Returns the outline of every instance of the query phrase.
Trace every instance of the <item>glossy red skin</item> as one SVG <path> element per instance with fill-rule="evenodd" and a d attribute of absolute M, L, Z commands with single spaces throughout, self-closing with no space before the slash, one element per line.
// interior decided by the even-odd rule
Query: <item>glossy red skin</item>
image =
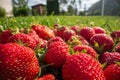
<path fill-rule="evenodd" d="M 104 47 L 102 51 L 100 52 L 105 51 L 111 51 L 113 47 L 114 43 L 113 39 L 108 35 L 106 34 L 96 34 L 92 36 L 90 40 L 90 44 L 92 44 L 92 46 L 96 47 L 94 46 L 97 41 L 97 44 L 99 44 L 99 48 L 100 47 L 104 45 Z"/>
<path fill-rule="evenodd" d="M 71 40 L 70 39 L 71 37 L 76 35 L 76 32 L 75 31 L 71 29 L 66 29 L 68 30 L 64 30 L 62 35 L 62 39 L 65 41 Z"/>
<path fill-rule="evenodd" d="M 115 51 L 120 53 L 120 42 L 116 44 L 118 45 L 115 46 Z"/>
<path fill-rule="evenodd" d="M 58 36 L 62 38 L 63 34 L 64 31 L 70 28 L 67 27 L 65 26 L 59 28 L 57 28 L 56 35 L 57 36 Z"/>
<path fill-rule="evenodd" d="M 12 30 L 6 30 L 0 33 L 0 43 L 4 44 L 7 43 L 9 38 L 13 35 L 11 31 Z"/>
<path fill-rule="evenodd" d="M 47 74 L 43 76 L 35 80 L 56 80 L 54 75 L 51 74 Z"/>
<path fill-rule="evenodd" d="M 120 65 L 114 64 L 113 64 L 109 66 L 104 70 L 104 73 L 106 80 L 120 80 Z"/>
<path fill-rule="evenodd" d="M 102 54 L 101 54 L 99 58 L 100 63 L 103 64 L 106 62 L 107 62 L 107 65 L 105 66 L 108 66 L 112 64 L 115 64 L 115 62 L 120 62 L 120 53 L 116 52 L 106 52 Z"/>
<path fill-rule="evenodd" d="M 76 53 L 77 51 L 79 52 L 83 52 L 86 51 L 84 52 L 94 57 L 95 59 L 97 57 L 97 53 L 96 52 L 92 47 L 85 45 L 78 45 L 73 48 L 73 49 Z"/>
<path fill-rule="evenodd" d="M 120 36 L 120 30 L 116 30 L 118 31 L 113 31 L 111 34 L 112 38 L 115 39 L 119 40 Z"/>
<path fill-rule="evenodd" d="M 87 40 L 83 37 L 79 35 L 74 35 L 76 36 L 72 36 L 69 40 L 68 42 L 73 43 L 75 45 L 80 45 L 78 44 L 87 45 L 89 44 Z"/>
<path fill-rule="evenodd" d="M 37 45 L 35 40 L 27 34 L 21 33 L 17 33 L 19 34 L 16 34 L 10 37 L 8 41 L 9 42 L 16 42 L 17 43 L 18 42 L 19 44 L 19 41 L 23 43 L 24 45 L 29 47 L 33 49 L 37 46 L 35 45 Z"/>
<path fill-rule="evenodd" d="M 80 28 L 80 26 L 73 26 L 70 28 L 76 32 L 76 34 L 79 34 Z"/>
<path fill-rule="evenodd" d="M 32 27 L 33 31 L 34 29 L 35 31 L 39 36 L 40 38 L 45 39 L 49 39 L 55 36 L 54 32 L 52 31 L 54 30 L 52 30 L 46 26 L 42 25 L 33 25 Z"/>
<path fill-rule="evenodd" d="M 103 28 L 99 27 L 93 27 L 94 30 L 96 34 L 105 34 L 106 32 Z"/>
<path fill-rule="evenodd" d="M 84 37 L 85 39 L 89 41 L 90 39 L 95 33 L 94 29 L 90 27 L 83 27 L 80 31 L 80 35 Z"/>
<path fill-rule="evenodd" d="M 36 45 L 40 43 L 41 38 L 39 38 L 39 37 L 34 30 L 33 31 L 32 29 L 28 35 L 33 38 L 36 42 Z"/>
<path fill-rule="evenodd" d="M 59 41 L 64 42 L 64 40 L 60 37 L 57 36 L 52 38 L 48 41 L 48 45 L 52 43 L 52 42 Z"/>
<path fill-rule="evenodd" d="M 48 49 L 45 55 L 45 60 L 47 64 L 52 64 L 52 67 L 57 68 L 61 68 L 65 62 L 66 58 L 71 55 L 69 53 L 69 48 L 67 44 L 65 42 L 57 41 L 52 43 L 48 46 Z"/>
<path fill-rule="evenodd" d="M 39 65 L 38 60 L 36 56 L 34 51 L 31 48 L 19 45 L 20 44 L 12 43 L 9 43 L 5 44 L 1 46 L 0 47 L 0 62 L 1 60 L 0 67 L 0 79 L 3 80 L 8 80 L 8 79 L 12 80 L 16 80 L 21 78 L 23 80 L 25 77 L 25 80 L 31 80 L 35 79 L 35 78 L 37 75 L 39 71 Z"/>
<path fill-rule="evenodd" d="M 80 54 L 75 54 L 70 57 L 68 57 L 62 69 L 62 75 L 64 80 L 105 80 L 105 78 L 103 74 L 103 71 L 101 67 L 101 64 L 92 57 L 87 54 L 82 53 Z"/>

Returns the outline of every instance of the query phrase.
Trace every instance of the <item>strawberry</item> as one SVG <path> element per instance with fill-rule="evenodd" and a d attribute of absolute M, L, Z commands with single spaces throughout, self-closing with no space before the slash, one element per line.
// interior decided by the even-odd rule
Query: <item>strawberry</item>
<path fill-rule="evenodd" d="M 45 48 L 47 46 L 48 42 L 47 40 L 43 39 L 41 39 L 40 42 L 40 48 Z"/>
<path fill-rule="evenodd" d="M 27 46 L 33 49 L 37 46 L 35 45 L 37 45 L 35 40 L 27 34 L 21 33 L 17 33 L 19 34 L 16 34 L 10 37 L 8 42 L 18 42 L 19 44 L 19 41 L 26 45 Z"/>
<path fill-rule="evenodd" d="M 114 43 L 113 39 L 108 35 L 104 34 L 96 34 L 92 36 L 90 40 L 90 42 L 95 49 L 100 52 L 105 51 L 111 51 L 113 47 Z"/>
<path fill-rule="evenodd" d="M 55 24 L 53 25 L 54 29 L 56 29 L 60 27 L 60 24 Z"/>
<path fill-rule="evenodd" d="M 73 26 L 70 28 L 76 32 L 76 34 L 79 34 L 80 28 L 79 26 Z"/>
<path fill-rule="evenodd" d="M 104 29 L 100 27 L 94 26 L 96 27 L 93 27 L 94 30 L 96 34 L 101 34 L 101 33 L 105 34 L 106 33 Z"/>
<path fill-rule="evenodd" d="M 63 39 L 60 37 L 57 36 L 52 38 L 48 41 L 48 45 L 52 43 L 53 42 L 58 41 L 62 41 L 63 43 Z"/>
<path fill-rule="evenodd" d="M 118 43 L 117 43 L 115 47 L 115 51 L 120 53 L 120 42 Z"/>
<path fill-rule="evenodd" d="M 83 37 L 78 35 L 74 35 L 76 36 L 72 36 L 68 41 L 68 43 L 74 46 L 81 44 L 84 45 L 88 45 L 89 44 L 87 40 Z"/>
<path fill-rule="evenodd" d="M 56 80 L 54 75 L 51 74 L 47 74 L 43 76 L 35 80 Z"/>
<path fill-rule="evenodd" d="M 48 47 L 48 49 L 45 55 L 45 60 L 47 64 L 53 64 L 51 65 L 55 68 L 58 68 L 62 67 L 63 63 L 64 64 L 67 57 L 67 56 L 71 55 L 69 53 L 69 49 L 68 45 L 64 42 L 60 41 L 54 41 L 56 42 L 52 42 Z"/>
<path fill-rule="evenodd" d="M 11 31 L 12 30 L 6 30 L 0 33 L 0 43 L 4 43 L 3 44 L 8 42 L 8 39 L 13 35 Z"/>
<path fill-rule="evenodd" d="M 64 39 L 62 40 L 68 41 L 71 37 L 76 35 L 75 31 L 71 29 L 68 29 L 64 30 L 61 37 Z"/>
<path fill-rule="evenodd" d="M 97 53 L 96 52 L 92 47 L 85 45 L 78 45 L 73 48 L 73 49 L 76 53 L 78 51 L 79 52 L 83 52 L 89 54 L 95 58 L 97 57 Z"/>
<path fill-rule="evenodd" d="M 41 25 L 32 25 L 32 29 L 36 31 L 35 32 L 39 35 L 39 37 L 43 39 L 47 39 L 51 38 L 55 36 L 53 31 L 49 28 L 47 26 Z"/>
<path fill-rule="evenodd" d="M 22 80 L 33 80 L 37 75 L 39 71 L 39 65 L 38 60 L 36 56 L 34 51 L 31 48 L 27 47 L 14 43 L 9 43 L 5 44 L 1 46 L 0 47 L 0 80 L 19 80 L 17 79 Z"/>
<path fill-rule="evenodd" d="M 62 38 L 63 34 L 64 31 L 70 28 L 67 27 L 65 26 L 61 27 L 58 27 L 56 32 L 56 36 L 58 36 Z"/>
<path fill-rule="evenodd" d="M 115 64 L 115 62 L 120 62 L 120 53 L 116 52 L 106 52 L 104 53 L 99 56 L 99 60 L 102 65 L 103 63 L 107 62 L 107 65 L 106 66 L 113 64 Z"/>
<path fill-rule="evenodd" d="M 36 44 L 39 44 L 41 39 L 40 37 L 39 39 L 39 37 L 34 30 L 31 30 L 29 34 L 28 35 L 33 38 L 36 42 Z"/>
<path fill-rule="evenodd" d="M 95 33 L 94 29 L 90 27 L 83 27 L 80 31 L 80 35 L 84 37 L 85 39 L 89 41 L 90 39 Z"/>
<path fill-rule="evenodd" d="M 62 71 L 62 75 L 64 80 L 105 80 L 103 73 L 103 71 L 100 63 L 92 57 L 87 54 L 82 53 L 80 54 L 75 54 L 67 58 L 67 59 L 64 65 L 63 66 Z"/>
<path fill-rule="evenodd" d="M 111 35 L 114 40 L 114 41 L 119 42 L 120 40 L 120 30 L 116 30 L 118 31 L 113 31 L 111 34 Z"/>
<path fill-rule="evenodd" d="M 114 64 L 113 64 L 109 66 L 104 70 L 104 73 L 106 80 L 120 80 L 120 65 Z"/>

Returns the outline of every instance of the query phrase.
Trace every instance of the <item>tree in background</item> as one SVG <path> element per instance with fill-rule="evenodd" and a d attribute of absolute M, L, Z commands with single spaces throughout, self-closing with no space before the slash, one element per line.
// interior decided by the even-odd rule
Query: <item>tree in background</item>
<path fill-rule="evenodd" d="M 5 17 L 6 15 L 6 10 L 4 8 L 0 7 L 0 17 Z"/>
<path fill-rule="evenodd" d="M 28 7 L 28 0 L 12 0 L 13 2 L 13 12 L 14 16 L 28 16 L 29 14 L 30 9 Z"/>
<path fill-rule="evenodd" d="M 68 12 L 67 13 L 71 15 L 79 15 L 79 10 L 81 7 L 81 0 L 60 0 L 60 5 L 63 4 L 67 6 Z"/>
<path fill-rule="evenodd" d="M 58 0 L 47 0 L 47 14 L 49 15 L 53 14 L 51 15 L 59 15 L 60 14 L 59 11 L 59 4 Z"/>

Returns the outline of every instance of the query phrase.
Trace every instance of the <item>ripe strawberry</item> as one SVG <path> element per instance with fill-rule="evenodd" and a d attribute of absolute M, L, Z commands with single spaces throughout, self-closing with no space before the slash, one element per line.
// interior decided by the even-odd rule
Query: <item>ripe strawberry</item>
<path fill-rule="evenodd" d="M 17 33 L 19 34 L 16 34 L 10 37 L 8 41 L 9 42 L 19 42 L 19 41 L 23 43 L 23 45 L 24 43 L 26 47 L 27 46 L 33 49 L 37 46 L 35 45 L 37 45 L 35 40 L 27 34 L 21 33 Z"/>
<path fill-rule="evenodd" d="M 83 52 L 88 54 L 94 57 L 95 59 L 97 57 L 97 53 L 96 52 L 92 47 L 85 45 L 78 45 L 76 46 L 72 49 L 76 52 L 78 51 L 79 52 Z"/>
<path fill-rule="evenodd" d="M 83 27 L 80 31 L 80 35 L 84 37 L 85 39 L 89 41 L 90 39 L 95 33 L 94 29 L 90 27 Z"/>
<path fill-rule="evenodd" d="M 109 36 L 105 34 L 96 34 L 92 36 L 90 40 L 90 42 L 94 48 L 100 52 L 105 51 L 111 51 L 113 47 L 114 43 L 113 39 Z"/>
<path fill-rule="evenodd" d="M 105 80 L 103 73 L 102 67 L 101 66 L 99 62 L 92 57 L 87 54 L 81 53 L 83 54 L 75 54 L 70 57 L 68 57 L 64 65 L 63 66 L 62 71 L 63 79 L 66 80 Z"/>
<path fill-rule="evenodd" d="M 63 31 L 62 36 L 61 36 L 63 40 L 68 41 L 71 37 L 76 35 L 75 31 L 71 29 L 67 29 Z"/>
<path fill-rule="evenodd" d="M 54 29 L 56 29 L 60 27 L 60 24 L 55 24 L 53 25 Z"/>
<path fill-rule="evenodd" d="M 58 27 L 57 29 L 56 36 L 58 36 L 62 38 L 63 32 L 68 29 L 70 29 L 68 27 L 64 26 L 62 27 Z"/>
<path fill-rule="evenodd" d="M 34 29 L 35 31 L 39 36 L 40 38 L 44 39 L 48 39 L 54 37 L 54 33 L 51 29 L 46 26 L 42 25 L 33 25 L 32 27 L 33 31 Z"/>
<path fill-rule="evenodd" d="M 115 51 L 120 53 L 120 42 L 116 44 L 118 45 L 115 46 Z"/>
<path fill-rule="evenodd" d="M 101 34 L 101 33 L 105 34 L 105 30 L 103 28 L 99 27 L 93 27 L 94 30 L 96 34 Z"/>
<path fill-rule="evenodd" d="M 40 48 L 45 48 L 48 43 L 48 41 L 43 39 L 41 39 L 40 42 Z"/>
<path fill-rule="evenodd" d="M 113 64 L 109 66 L 104 70 L 104 75 L 106 79 L 107 80 L 120 80 L 120 65 L 114 64 Z"/>
<path fill-rule="evenodd" d="M 54 75 L 50 74 L 46 74 L 48 75 L 45 75 L 35 80 L 56 80 Z"/>
<path fill-rule="evenodd" d="M 111 34 L 112 38 L 116 41 L 119 42 L 120 40 L 120 30 L 116 30 L 118 31 L 113 31 Z"/>
<path fill-rule="evenodd" d="M 102 64 L 106 62 L 107 62 L 107 65 L 106 66 L 113 64 L 116 62 L 120 62 L 120 53 L 116 52 L 106 52 L 102 54 L 99 56 L 99 60 L 101 64 L 102 62 Z"/>
<path fill-rule="evenodd" d="M 0 79 L 3 80 L 19 80 L 17 79 L 22 80 L 33 80 L 37 75 L 39 71 L 39 64 L 36 56 L 34 51 L 31 48 L 19 45 L 20 44 L 12 43 L 8 43 L 6 44 L 5 44 L 1 46 L 0 47 Z"/>
<path fill-rule="evenodd" d="M 6 30 L 0 33 L 0 43 L 4 43 L 3 44 L 8 42 L 8 39 L 13 35 L 11 31 L 12 30 Z"/>
<path fill-rule="evenodd" d="M 71 48 L 77 45 L 88 45 L 89 44 L 87 40 L 83 37 L 79 35 L 74 35 L 76 36 L 72 36 L 67 42 L 70 46 L 71 44 Z"/>
<path fill-rule="evenodd" d="M 63 63 L 64 64 L 67 57 L 67 56 L 71 55 L 69 53 L 69 49 L 68 45 L 64 42 L 58 41 L 56 41 L 52 43 L 48 46 L 48 50 L 45 55 L 45 60 L 47 64 L 54 64 L 52 65 L 54 68 L 58 68 L 62 67 Z"/>
<path fill-rule="evenodd" d="M 80 28 L 79 26 L 73 26 L 70 28 L 76 32 L 76 34 L 79 34 Z"/>
<path fill-rule="evenodd" d="M 39 39 L 39 37 L 34 30 L 31 30 L 29 34 L 28 35 L 33 38 L 36 42 L 36 44 L 39 44 L 41 39 L 40 37 Z"/>
<path fill-rule="evenodd" d="M 62 41 L 63 43 L 63 39 L 60 37 L 57 36 L 52 38 L 48 41 L 48 45 L 52 43 L 53 42 L 58 41 Z"/>

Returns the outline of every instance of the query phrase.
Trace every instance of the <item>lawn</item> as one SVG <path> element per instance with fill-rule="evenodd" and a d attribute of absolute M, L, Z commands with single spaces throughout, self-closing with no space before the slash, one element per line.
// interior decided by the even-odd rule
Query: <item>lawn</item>
<path fill-rule="evenodd" d="M 1 25 L 5 28 L 3 29 L 10 28 L 16 28 L 16 27 L 18 28 L 29 27 L 33 24 L 40 24 L 45 25 L 52 28 L 54 24 L 58 23 L 58 24 L 67 26 L 78 25 L 81 27 L 84 26 L 99 26 L 104 28 L 109 31 L 113 31 L 119 29 L 120 29 L 120 17 L 106 16 L 101 17 L 103 16 L 36 16 L 32 17 L 34 16 L 30 16 L 28 17 L 20 17 L 4 18 L 0 18 L 0 25 Z"/>

